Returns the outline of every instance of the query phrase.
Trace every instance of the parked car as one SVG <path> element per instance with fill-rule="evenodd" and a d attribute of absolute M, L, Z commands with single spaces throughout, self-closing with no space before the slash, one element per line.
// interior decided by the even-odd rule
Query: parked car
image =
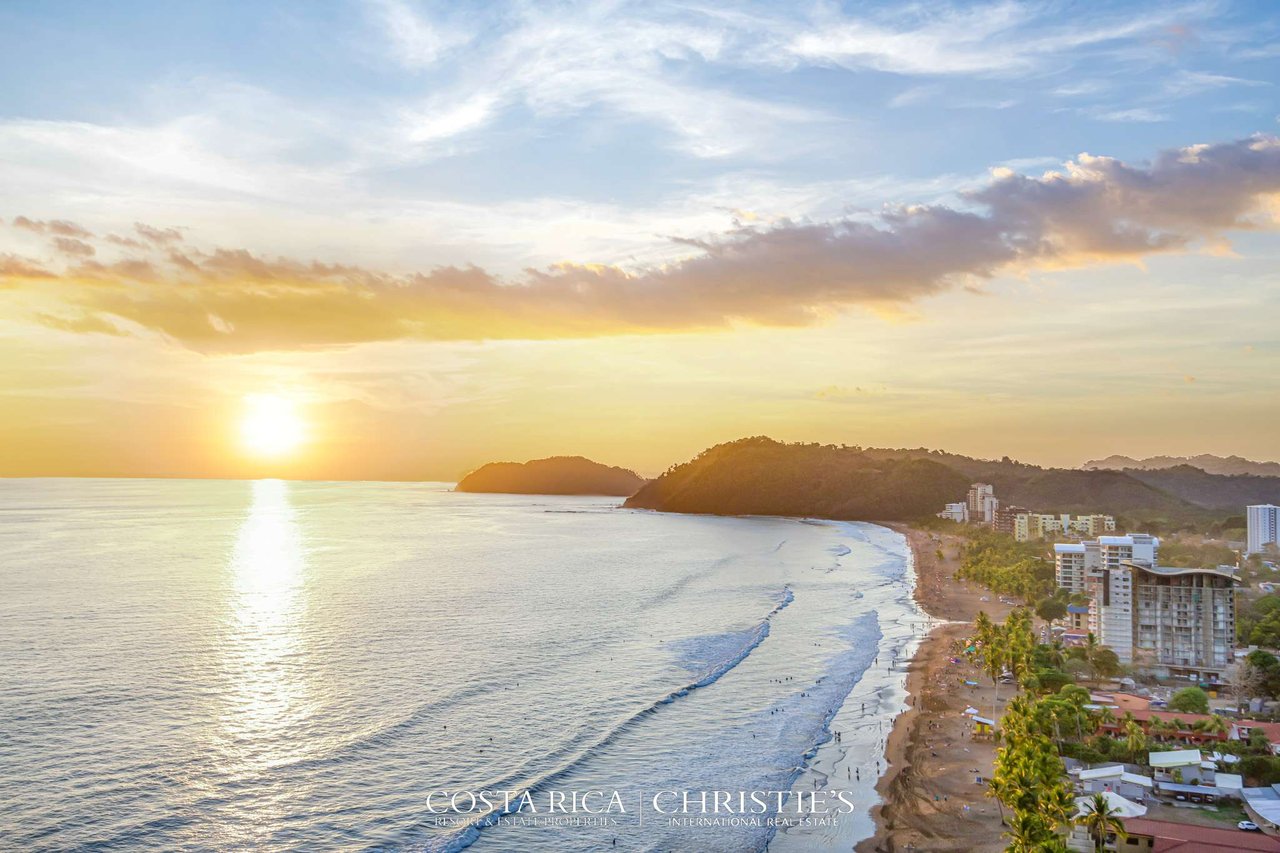
<path fill-rule="evenodd" d="M 1237 823 L 1237 828 L 1244 831 L 1259 832 L 1261 831 L 1260 827 L 1254 822 L 1247 820 L 1242 820 Z"/>

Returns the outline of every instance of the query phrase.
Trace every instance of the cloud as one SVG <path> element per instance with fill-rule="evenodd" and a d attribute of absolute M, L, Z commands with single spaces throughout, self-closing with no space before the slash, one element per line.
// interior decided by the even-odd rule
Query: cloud
<path fill-rule="evenodd" d="M 102 334 L 114 336 L 124 336 L 124 332 L 106 318 L 98 315 L 84 314 L 73 317 L 66 317 L 50 314 L 40 313 L 36 315 L 40 323 L 46 327 L 75 334 Z"/>
<path fill-rule="evenodd" d="M 33 260 L 12 254 L 0 254 L 0 288 L 15 288 L 20 286 L 24 281 L 44 279 L 57 279 L 60 275 L 45 268 Z"/>
<path fill-rule="evenodd" d="M 139 222 L 134 224 L 134 230 L 142 239 L 154 245 L 164 246 L 183 241 L 183 235 L 178 229 L 170 228 L 157 228 Z"/>
<path fill-rule="evenodd" d="M 902 91 L 889 100 L 888 106 L 892 108 L 900 108 L 932 99 L 942 91 L 939 87 L 930 85 L 913 86 Z"/>
<path fill-rule="evenodd" d="M 1097 104 L 1079 108 L 1075 111 L 1080 115 L 1100 121 L 1124 123 L 1152 123 L 1170 121 L 1172 117 L 1169 112 L 1175 100 L 1230 86 L 1266 87 L 1272 84 L 1264 81 L 1200 72 L 1180 70 L 1170 76 L 1158 87 L 1150 87 L 1146 94 L 1131 106 L 1126 107 Z M 1068 87 L 1056 90 L 1055 94 L 1066 95 L 1081 93 Z"/>
<path fill-rule="evenodd" d="M 393 58 L 403 67 L 416 70 L 426 68 L 436 63 L 451 50 L 466 44 L 470 39 L 466 34 L 455 28 L 441 26 L 419 16 L 409 4 L 395 0 L 373 0 L 368 5 L 377 17 L 390 44 Z"/>
<path fill-rule="evenodd" d="M 835 122 L 820 110 L 734 92 L 723 83 L 703 82 L 705 67 L 746 68 L 764 65 L 759 56 L 778 52 L 779 31 L 792 25 L 770 18 L 735 15 L 694 8 L 678 9 L 622 4 L 566 6 L 520 5 L 486 23 L 486 36 L 469 47 L 469 59 L 442 77 L 419 103 L 397 110 L 402 120 L 390 135 L 425 157 L 452 150 L 443 143 L 486 128 L 515 112 L 553 121 L 602 109 L 616 118 L 639 120 L 664 130 L 666 146 L 699 159 L 749 154 L 767 160 L 793 155 L 796 149 L 776 153 L 779 139 L 812 128 L 829 130 Z M 404 4 L 394 4 L 403 24 L 431 31 L 438 23 Z M 402 37 L 395 32 L 388 33 L 394 52 Z"/>
<path fill-rule="evenodd" d="M 1077 263 L 1091 259 L 1136 258 L 1155 252 L 1185 250 L 1196 240 L 1219 241 L 1227 231 L 1275 226 L 1265 205 L 1280 192 L 1280 137 L 1257 136 L 1229 143 L 1195 145 L 1161 152 L 1149 167 L 1132 166 L 1114 158 L 1082 155 L 1060 172 L 1034 178 L 1006 174 L 986 188 L 967 194 L 973 200 L 988 207 L 991 219 L 1023 260 L 1038 264 Z"/>
<path fill-rule="evenodd" d="M 1147 166 L 1087 154 L 1037 178 L 998 169 L 986 185 L 961 194 L 958 205 L 889 206 L 873 217 L 817 223 L 782 220 L 766 227 L 741 226 L 713 238 L 678 239 L 687 255 L 669 263 L 632 270 L 616 266 L 563 263 L 505 280 L 478 267 L 450 266 L 407 275 L 348 265 L 265 257 L 243 250 L 152 245 L 112 259 L 69 262 L 60 270 L 61 328 L 93 321 L 160 334 L 201 351 L 246 351 L 331 346 L 392 339 L 446 340 L 575 337 L 717 328 L 739 323 L 804 326 L 850 306 L 895 307 L 947 289 L 973 284 L 1010 270 L 1062 268 L 1190 250 L 1198 243 L 1218 248 L 1229 231 L 1274 227 L 1270 206 L 1280 192 L 1280 137 L 1258 136 L 1233 142 L 1196 145 L 1162 152 Z M 23 279 L 21 269 L 4 277 Z"/>
<path fill-rule="evenodd" d="M 1230 86 L 1263 87 L 1271 86 L 1269 82 L 1225 75 L 1180 70 L 1165 82 L 1164 89 L 1165 93 L 1174 97 L 1184 97 Z"/>
<path fill-rule="evenodd" d="M 1147 107 L 1136 107 L 1123 109 L 1091 108 L 1079 111 L 1084 115 L 1099 121 L 1126 123 L 1155 123 L 1168 121 L 1171 117 L 1167 114 Z"/>
<path fill-rule="evenodd" d="M 96 249 L 90 244 L 84 241 L 67 237 L 56 237 L 53 241 L 53 245 L 61 254 L 78 257 L 90 257 L 96 254 Z"/>
<path fill-rule="evenodd" d="M 1168 31 L 1173 24 L 1187 17 L 1203 17 L 1209 9 L 1203 4 L 1167 8 L 1144 15 L 1127 14 L 1107 21 L 1094 16 L 1064 25 L 1045 25 L 1047 7 L 1030 3 L 998 2 L 967 6 L 948 4 L 905 4 L 893 14 L 884 17 L 827 15 L 816 21 L 814 27 L 795 36 L 787 45 L 787 52 L 800 60 L 907 75 L 1002 75 L 1028 71 L 1065 54 Z"/>
<path fill-rule="evenodd" d="M 87 238 L 93 236 L 88 230 L 74 223 L 63 220 L 42 221 L 31 219 L 25 216 L 17 216 L 11 223 L 13 227 L 30 231 L 39 234 L 49 234 L 72 238 Z"/>

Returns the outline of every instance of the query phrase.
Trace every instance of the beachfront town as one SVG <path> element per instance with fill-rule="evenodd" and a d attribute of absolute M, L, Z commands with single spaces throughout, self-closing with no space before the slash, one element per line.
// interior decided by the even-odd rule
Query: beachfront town
<path fill-rule="evenodd" d="M 928 674 L 936 691 L 958 690 L 961 696 L 934 703 L 963 726 L 956 737 L 941 713 L 927 719 L 923 744 L 936 759 L 940 748 L 962 749 L 966 763 L 991 762 L 967 771 L 995 808 L 994 814 L 962 794 L 960 818 L 997 820 L 1009 851 L 1280 851 L 1280 556 L 1277 552 L 1280 506 L 1254 505 L 1209 533 L 1179 529 L 1157 533 L 1135 530 L 1100 506 L 1084 514 L 1047 513 L 1001 503 L 994 485 L 974 482 L 964 500 L 947 504 L 929 541 L 939 561 L 957 566 L 948 580 L 982 592 L 977 618 L 951 639 L 943 672 Z M 944 813 L 952 799 L 939 787 L 933 810 Z M 912 842 L 907 849 L 960 849 Z"/>

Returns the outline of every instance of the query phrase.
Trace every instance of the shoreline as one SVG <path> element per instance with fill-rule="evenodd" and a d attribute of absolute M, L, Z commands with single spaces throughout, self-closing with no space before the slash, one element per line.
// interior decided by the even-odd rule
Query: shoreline
<path fill-rule="evenodd" d="M 871 814 L 881 800 L 877 783 L 889 767 L 882 754 L 895 718 L 907 702 L 907 665 L 933 623 L 915 601 L 914 563 L 907 552 L 905 564 L 907 585 L 889 584 L 894 590 L 874 605 L 880 627 L 875 658 L 868 660 L 866 670 L 832 709 L 824 723 L 824 736 L 804 758 L 789 786 L 792 792 L 848 786 L 863 805 L 832 825 L 778 829 L 762 849 L 782 853 L 819 850 L 852 851 L 861 840 L 874 836 L 877 826 Z M 879 523 L 801 519 L 805 523 L 849 529 L 847 535 L 879 548 L 890 546 L 896 554 L 902 550 L 898 533 Z M 845 546 L 836 561 L 842 560 L 854 550 Z"/>
<path fill-rule="evenodd" d="M 988 679 L 967 662 L 952 663 L 952 646 L 967 635 L 979 610 L 985 610 L 994 619 L 1003 619 L 1013 606 L 1002 604 L 984 588 L 955 580 L 961 536 L 918 529 L 902 522 L 881 523 L 906 538 L 912 558 L 915 577 L 914 601 L 932 625 L 907 664 L 906 708 L 894 718 L 884 751 L 887 768 L 875 787 L 881 801 L 870 812 L 876 832 L 856 845 L 857 853 L 895 853 L 906 850 L 1003 852 L 1005 841 L 995 801 L 986 796 L 986 784 L 975 784 L 975 775 L 990 776 L 996 747 L 988 741 L 973 741 L 963 709 L 972 704 L 990 715 L 995 692 Z M 964 687 L 964 680 L 978 681 L 978 687 Z"/>

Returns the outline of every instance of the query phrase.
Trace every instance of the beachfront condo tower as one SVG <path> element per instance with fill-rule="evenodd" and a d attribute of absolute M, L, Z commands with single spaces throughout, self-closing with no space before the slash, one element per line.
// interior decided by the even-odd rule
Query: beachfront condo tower
<path fill-rule="evenodd" d="M 1139 666 L 1160 675 L 1187 675 L 1214 681 L 1231 662 L 1235 630 L 1235 587 L 1239 584 L 1232 568 L 1202 569 L 1163 567 L 1157 565 L 1159 539 L 1146 533 L 1103 537 L 1088 542 L 1055 544 L 1055 572 L 1058 585 L 1073 593 L 1083 593 L 1090 598 L 1087 626 L 1101 644 L 1113 649 L 1122 664 Z"/>

